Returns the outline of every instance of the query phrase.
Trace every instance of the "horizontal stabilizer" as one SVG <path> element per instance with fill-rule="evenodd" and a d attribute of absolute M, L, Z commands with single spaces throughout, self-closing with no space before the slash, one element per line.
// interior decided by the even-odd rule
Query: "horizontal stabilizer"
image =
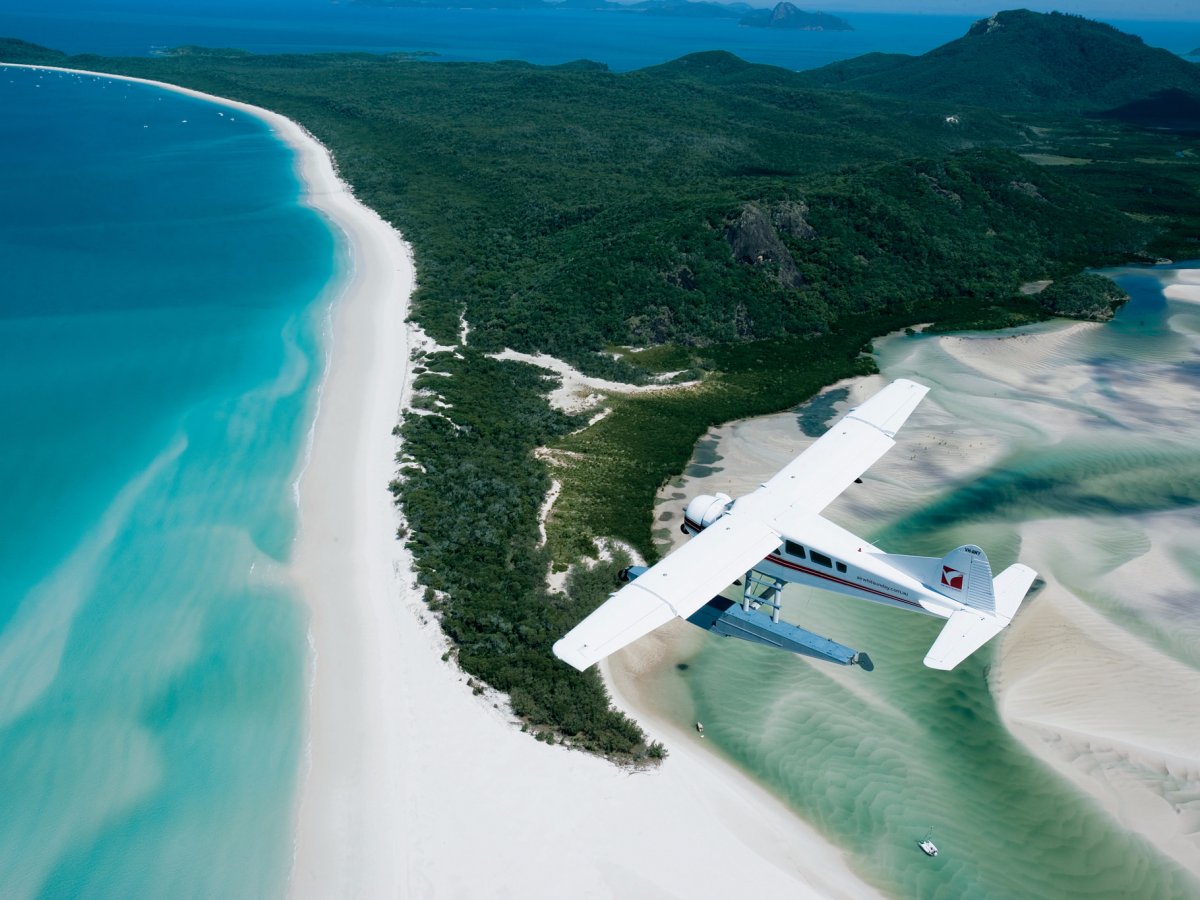
<path fill-rule="evenodd" d="M 1005 569 L 993 582 L 997 615 L 1001 618 L 1011 620 L 1017 611 L 1037 576 L 1037 572 L 1030 567 L 1020 564 L 1014 564 Z"/>
<path fill-rule="evenodd" d="M 941 670 L 951 670 L 1004 629 L 1009 622 L 973 609 L 963 609 L 952 614 L 925 658 L 923 663 L 928 667 Z"/>
<path fill-rule="evenodd" d="M 1015 563 L 994 579 L 991 586 L 994 597 L 995 615 L 972 608 L 962 609 L 952 614 L 925 658 L 925 665 L 936 669 L 951 670 L 1004 629 L 1015 614 L 1037 575 L 1030 567 Z"/>

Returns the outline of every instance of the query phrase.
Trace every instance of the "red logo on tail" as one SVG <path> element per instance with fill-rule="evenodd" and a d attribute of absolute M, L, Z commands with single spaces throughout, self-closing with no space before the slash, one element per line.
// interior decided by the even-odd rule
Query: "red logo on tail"
<path fill-rule="evenodd" d="M 943 566 L 941 580 L 941 584 L 956 590 L 963 590 L 964 573 L 947 566 Z"/>

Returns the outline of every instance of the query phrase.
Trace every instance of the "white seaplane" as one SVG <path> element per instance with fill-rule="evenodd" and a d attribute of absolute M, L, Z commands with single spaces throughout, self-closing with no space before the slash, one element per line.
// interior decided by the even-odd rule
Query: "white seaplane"
<path fill-rule="evenodd" d="M 554 654 L 581 671 L 678 616 L 714 633 L 761 643 L 836 663 L 873 668 L 868 656 L 780 620 L 783 586 L 791 581 L 948 620 L 923 661 L 933 669 L 951 670 L 1009 625 L 1037 575 L 1032 568 L 1015 563 L 993 579 L 988 558 L 978 546 L 962 545 L 941 558 L 889 554 L 821 516 L 820 512 L 895 444 L 894 436 L 929 390 L 909 380 L 897 380 L 851 411 L 770 480 L 738 500 L 722 494 L 697 496 L 687 505 L 682 529 L 693 538 L 652 567 L 632 567 L 623 573 L 624 586 L 554 645 Z M 736 581 L 743 578 L 741 604 L 714 594 Z"/>

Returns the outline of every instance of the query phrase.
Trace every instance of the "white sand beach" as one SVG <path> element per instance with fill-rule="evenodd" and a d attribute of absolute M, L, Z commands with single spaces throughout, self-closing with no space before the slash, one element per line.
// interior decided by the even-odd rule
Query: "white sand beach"
<path fill-rule="evenodd" d="M 295 123 L 269 111 L 161 83 L 147 82 L 258 115 L 295 150 L 307 201 L 343 233 L 354 269 L 331 312 L 327 362 L 309 459 L 300 481 L 300 528 L 291 569 L 310 610 L 310 704 L 298 792 L 291 894 L 301 897 L 478 896 L 710 896 L 735 895 L 865 897 L 875 892 L 848 870 L 841 853 L 757 785 L 669 726 L 645 719 L 652 736 L 667 740 L 671 756 L 662 768 L 633 772 L 579 752 L 547 746 L 522 733 L 500 697 L 474 693 L 461 672 L 441 658 L 447 642 L 419 599 L 409 560 L 394 534 L 399 521 L 388 491 L 397 445 L 391 434 L 411 384 L 409 351 L 422 337 L 403 324 L 414 279 L 410 251 L 397 232 L 354 199 L 323 147 Z"/>
<path fill-rule="evenodd" d="M 442 658 L 447 642 L 418 597 L 409 560 L 394 536 L 398 521 L 387 490 L 396 447 L 388 435 L 411 380 L 400 325 L 412 276 L 398 235 L 367 210 L 331 211 L 325 199 L 338 193 L 329 166 L 304 165 L 306 180 L 316 173 L 315 203 L 348 233 L 361 264 L 335 313 L 331 361 L 315 432 L 312 458 L 302 485 L 302 531 L 296 565 L 312 604 L 313 677 L 309 772 L 301 796 L 292 894 L 303 897 L 456 896 L 712 896 L 748 890 L 772 894 L 861 897 L 872 892 L 847 870 L 840 855 L 766 793 L 711 757 L 673 740 L 671 758 L 663 769 L 635 774 L 581 753 L 548 747 L 520 732 L 502 697 L 474 693 L 465 676 Z M 768 852 L 755 837 L 763 828 L 777 838 Z M 721 847 L 723 865 L 712 867 L 712 848 Z M 302 155 L 324 154 L 310 139 Z"/>
<path fill-rule="evenodd" d="M 1094 549 L 1093 540 L 1112 539 L 1111 535 L 1090 534 L 1085 522 L 1051 519 L 1022 529 L 1027 561 L 1046 575 L 1047 586 L 1017 621 L 1005 641 L 995 683 L 1002 716 L 1015 736 L 1098 802 L 1122 826 L 1142 834 L 1192 873 L 1200 875 L 1200 808 L 1196 788 L 1200 781 L 1200 674 L 1091 608 L 1057 577 L 1056 562 L 1066 554 Z M 1195 533 L 1196 522 L 1177 515 L 1161 515 L 1143 521 L 1148 550 L 1111 574 L 1114 581 L 1132 580 L 1140 594 L 1187 596 L 1187 581 L 1174 577 L 1163 549 L 1173 535 Z"/>

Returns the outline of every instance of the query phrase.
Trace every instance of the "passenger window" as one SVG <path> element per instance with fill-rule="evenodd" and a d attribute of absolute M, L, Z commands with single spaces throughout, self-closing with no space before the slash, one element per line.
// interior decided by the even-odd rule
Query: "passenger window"
<path fill-rule="evenodd" d="M 811 551 L 810 557 L 813 562 L 828 568 L 832 568 L 833 564 L 832 559 L 829 557 L 816 551 Z"/>
<path fill-rule="evenodd" d="M 838 572 L 845 573 L 847 572 L 847 565 L 844 563 L 839 561 L 835 564 Z"/>
<path fill-rule="evenodd" d="M 805 549 L 803 546 L 791 541 L 785 541 L 785 552 L 791 557 L 802 559 L 806 558 Z"/>

